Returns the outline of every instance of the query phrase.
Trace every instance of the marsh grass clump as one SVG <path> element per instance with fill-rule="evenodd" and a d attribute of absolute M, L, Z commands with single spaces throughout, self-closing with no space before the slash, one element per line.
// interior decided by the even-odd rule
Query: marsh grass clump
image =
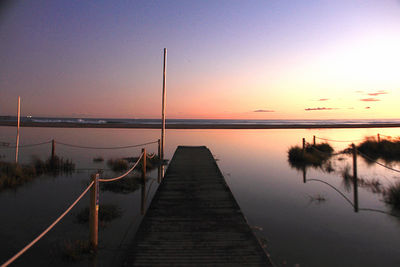
<path fill-rule="evenodd" d="M 64 242 L 64 244 L 62 248 L 62 255 L 64 260 L 66 261 L 70 261 L 74 262 L 79 261 L 85 258 L 85 256 L 92 254 L 93 252 L 90 245 L 89 241 L 85 240 L 69 240 Z"/>
<path fill-rule="evenodd" d="M 34 167 L 29 165 L 23 165 L 15 163 L 0 161 L 0 190 L 7 189 L 11 189 L 16 188 L 21 185 L 34 179 L 36 175 L 36 171 Z"/>
<path fill-rule="evenodd" d="M 400 161 L 400 138 L 387 140 L 386 139 L 379 142 L 374 138 L 368 138 L 362 143 L 357 147 L 358 151 L 365 154 L 375 160 L 380 158 L 388 162 L 395 161 Z"/>
<path fill-rule="evenodd" d="M 332 155 L 333 149 L 328 143 L 322 143 L 324 144 L 312 145 L 308 144 L 306 147 L 304 153 L 302 148 L 298 146 L 291 147 L 288 152 L 288 159 L 291 166 L 299 169 L 305 167 L 311 166 L 316 167 L 321 167 Z"/>
<path fill-rule="evenodd" d="M 57 156 L 53 157 L 49 157 L 48 159 L 44 161 L 39 158 L 35 155 L 32 159 L 32 165 L 35 169 L 37 175 L 46 174 L 50 174 L 57 175 L 61 173 L 72 173 L 75 169 L 75 165 L 72 161 L 72 160 L 61 158 Z"/>
<path fill-rule="evenodd" d="M 104 227 L 106 223 L 112 222 L 111 221 L 122 216 L 122 212 L 120 208 L 117 205 L 113 204 L 101 204 L 103 205 L 99 205 L 99 211 L 98 218 L 100 222 Z M 89 207 L 86 207 L 80 211 L 76 216 L 76 221 L 81 224 L 88 223 L 89 219 Z"/>
<path fill-rule="evenodd" d="M 107 162 L 107 164 L 113 171 L 118 172 L 128 170 L 128 161 L 124 159 L 109 159 Z"/>
<path fill-rule="evenodd" d="M 142 182 L 142 178 L 137 176 L 131 176 L 131 175 L 119 180 L 118 180 L 114 182 L 102 183 L 100 185 L 101 190 L 104 191 L 109 191 L 115 193 L 127 194 L 135 191 L 139 189 Z"/>
<path fill-rule="evenodd" d="M 163 161 L 156 155 L 155 154 L 152 158 L 147 157 L 146 162 L 146 170 L 152 170 L 163 164 Z M 126 158 L 123 159 L 127 161 L 130 163 L 134 163 L 140 158 L 138 157 L 128 157 Z M 142 170 L 142 159 L 137 166 L 138 170 Z"/>
<path fill-rule="evenodd" d="M 392 208 L 398 211 L 400 211 L 400 182 L 397 182 L 399 183 L 393 185 L 388 188 L 385 192 L 384 198 L 385 202 L 392 206 Z"/>
<path fill-rule="evenodd" d="M 101 156 L 98 156 L 93 158 L 93 162 L 97 163 L 105 161 L 103 160 L 105 159 Z"/>

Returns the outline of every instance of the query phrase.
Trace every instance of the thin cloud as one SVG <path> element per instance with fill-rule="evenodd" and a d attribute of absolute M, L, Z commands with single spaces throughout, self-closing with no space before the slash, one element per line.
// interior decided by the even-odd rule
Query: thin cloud
<path fill-rule="evenodd" d="M 258 109 L 260 110 L 255 110 L 252 112 L 261 113 L 276 112 L 274 110 L 270 110 Z"/>
<path fill-rule="evenodd" d="M 388 94 L 388 92 L 383 90 L 379 90 L 378 92 L 370 93 L 367 94 L 370 96 L 376 96 L 386 94 Z"/>
<path fill-rule="evenodd" d="M 365 92 L 361 90 L 358 90 L 354 92 L 359 93 L 361 94 Z"/>
<path fill-rule="evenodd" d="M 380 99 L 374 98 L 363 98 L 365 99 L 360 99 L 360 101 L 367 102 L 373 102 L 380 101 Z"/>
<path fill-rule="evenodd" d="M 322 98 L 317 101 L 328 101 L 330 99 L 326 98 Z"/>
<path fill-rule="evenodd" d="M 316 108 L 306 108 L 305 111 L 321 111 L 334 110 L 339 108 L 332 108 L 322 107 L 318 107 Z"/>
<path fill-rule="evenodd" d="M 365 109 L 370 109 L 372 107 L 367 106 L 369 107 L 365 107 Z"/>

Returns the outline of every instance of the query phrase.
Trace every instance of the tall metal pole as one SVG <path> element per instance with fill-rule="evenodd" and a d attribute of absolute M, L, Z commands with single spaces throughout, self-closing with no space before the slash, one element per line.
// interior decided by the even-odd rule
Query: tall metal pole
<path fill-rule="evenodd" d="M 17 119 L 17 128 L 16 145 L 16 151 L 15 162 L 18 163 L 18 157 L 19 141 L 19 137 L 20 121 L 20 96 L 18 96 L 18 102 Z"/>
<path fill-rule="evenodd" d="M 161 152 L 160 159 L 163 160 L 164 160 L 164 156 L 165 136 L 165 114 L 166 94 L 166 67 L 167 61 L 166 63 L 167 57 L 167 48 L 164 48 L 164 54 L 163 73 L 163 86 L 162 105 L 162 122 L 161 141 Z"/>

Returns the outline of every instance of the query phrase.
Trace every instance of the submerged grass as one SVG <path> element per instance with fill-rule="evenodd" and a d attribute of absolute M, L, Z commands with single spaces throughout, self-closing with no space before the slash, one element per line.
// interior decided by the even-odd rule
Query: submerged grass
<path fill-rule="evenodd" d="M 104 227 L 105 223 L 107 223 L 112 221 L 113 220 L 122 216 L 122 212 L 120 208 L 117 205 L 113 204 L 101 204 L 103 205 L 99 205 L 99 212 L 98 217 L 100 222 Z M 89 219 L 89 207 L 86 207 L 80 211 L 76 216 L 76 221 L 81 224 L 88 223 Z"/>
<path fill-rule="evenodd" d="M 141 177 L 133 176 L 128 176 L 122 179 L 112 182 L 99 184 L 102 191 L 110 191 L 115 193 L 119 193 L 126 194 L 133 192 L 139 189 L 142 182 L 142 178 Z"/>
<path fill-rule="evenodd" d="M 93 158 L 93 162 L 99 163 L 97 162 L 103 162 L 104 160 L 105 159 L 101 156 L 98 156 Z"/>
<path fill-rule="evenodd" d="M 400 182 L 397 183 L 391 186 L 386 190 L 384 199 L 386 203 L 387 203 L 392 206 L 393 209 L 399 211 L 400 211 Z"/>
<path fill-rule="evenodd" d="M 316 167 L 322 167 L 323 164 L 327 162 L 332 155 L 333 149 L 328 143 L 323 143 L 316 145 L 307 145 L 303 153 L 302 147 L 296 146 L 291 147 L 288 151 L 288 160 L 291 166 L 297 169 L 301 169 L 302 168 L 311 166 Z M 333 171 L 330 165 L 329 171 Z"/>
<path fill-rule="evenodd" d="M 387 139 L 379 141 L 374 138 L 368 138 L 357 147 L 360 152 L 365 154 L 375 160 L 380 158 L 388 162 L 395 161 L 400 161 L 400 138 L 385 140 Z"/>
<path fill-rule="evenodd" d="M 107 164 L 113 171 L 118 172 L 128 170 L 128 161 L 124 159 L 109 159 L 107 162 Z"/>
<path fill-rule="evenodd" d="M 75 164 L 70 160 L 65 160 L 56 156 L 53 158 L 48 158 L 45 162 L 37 157 L 33 157 L 30 164 L 23 164 L 0 161 L 0 190 L 9 189 L 14 189 L 26 183 L 43 174 L 48 174 L 57 175 L 61 173 L 70 173 L 75 170 Z"/>
<path fill-rule="evenodd" d="M 13 189 L 34 179 L 36 175 L 36 171 L 34 167 L 29 165 L 23 165 L 15 163 L 0 161 L 0 190 L 9 189 Z"/>
<path fill-rule="evenodd" d="M 66 241 L 65 241 L 63 246 L 62 251 L 63 260 L 67 261 L 74 262 L 82 260 L 93 253 L 89 241 L 85 240 L 68 240 Z"/>

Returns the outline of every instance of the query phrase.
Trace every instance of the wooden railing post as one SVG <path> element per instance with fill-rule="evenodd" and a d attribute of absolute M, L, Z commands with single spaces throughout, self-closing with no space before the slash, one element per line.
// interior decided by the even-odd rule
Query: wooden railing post
<path fill-rule="evenodd" d="M 355 145 L 353 144 L 352 143 L 353 157 L 353 180 L 354 198 L 354 211 L 357 212 L 358 212 L 358 186 L 357 167 L 357 149 Z"/>
<path fill-rule="evenodd" d="M 304 137 L 302 140 L 302 150 L 304 156 L 305 150 L 306 142 Z"/>
<path fill-rule="evenodd" d="M 141 197 L 141 214 L 143 215 L 145 214 L 146 198 L 146 156 L 146 150 L 144 147 L 142 150 L 143 155 L 142 170 L 142 178 Z"/>
<path fill-rule="evenodd" d="M 90 242 L 91 248 L 95 251 L 97 250 L 98 244 L 98 223 L 99 201 L 99 174 L 97 173 L 93 175 L 92 175 L 91 179 L 94 183 L 91 189 L 90 194 L 90 213 L 89 217 L 90 231 Z"/>
<path fill-rule="evenodd" d="M 51 157 L 51 161 L 54 162 L 55 156 L 55 141 L 56 140 L 52 139 L 52 144 Z"/>
<path fill-rule="evenodd" d="M 317 145 L 316 144 L 316 138 L 314 134 L 313 139 L 313 146 Z"/>

